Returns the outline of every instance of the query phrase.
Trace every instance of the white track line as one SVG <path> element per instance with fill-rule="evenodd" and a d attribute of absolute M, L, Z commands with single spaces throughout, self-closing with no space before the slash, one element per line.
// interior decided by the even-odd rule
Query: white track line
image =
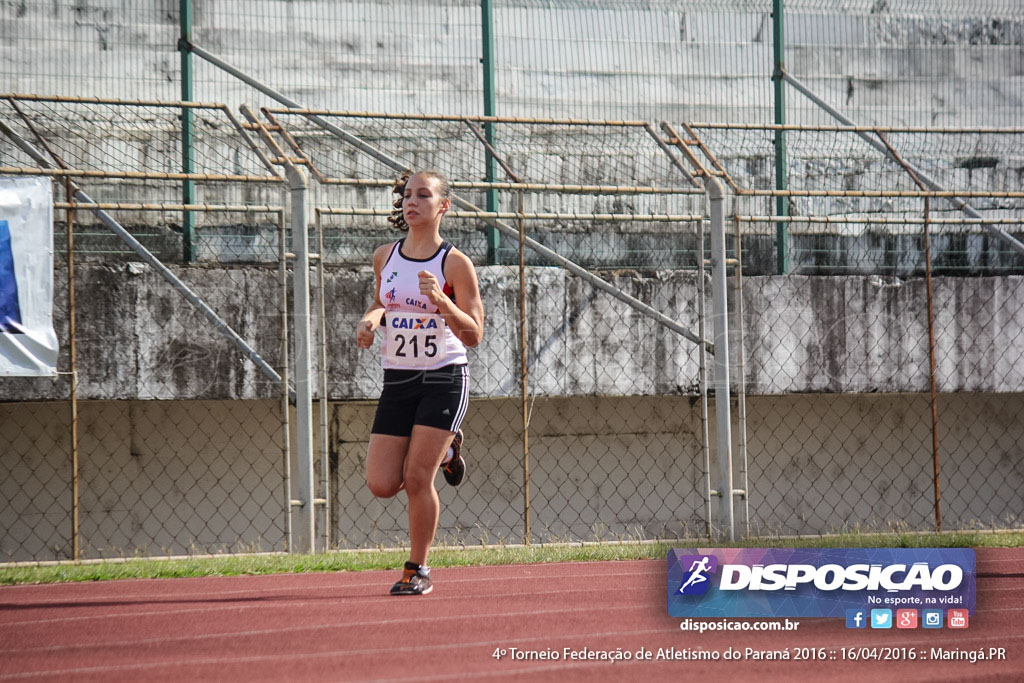
<path fill-rule="evenodd" d="M 533 667 L 524 667 L 495 671 L 482 671 L 426 675 L 421 674 L 398 678 L 365 678 L 361 680 L 379 683 L 401 683 L 415 681 L 475 680 L 484 678 L 529 677 L 537 674 L 564 671 L 572 674 L 573 679 L 581 679 L 582 670 L 599 668 L 606 672 L 609 665 L 617 668 L 640 664 L 654 663 L 649 660 L 631 660 L 619 661 L 614 663 L 582 661 L 564 664 L 550 664 Z M 939 677 L 935 673 L 928 674 L 924 680 L 934 683 L 944 680 L 961 682 L 975 678 L 994 679 L 993 674 L 978 673 L 971 676 L 958 671 L 947 676 Z M 854 675 L 829 671 L 828 680 L 851 680 L 864 681 L 865 679 L 886 680 L 875 674 L 868 676 L 862 673 Z M 940 665 L 951 663 L 943 660 L 912 660 L 918 666 L 936 662 Z M 920 680 L 920 675 L 902 675 L 898 680 L 905 681 L 913 681 Z M 736 680 L 742 676 L 742 672 L 731 671 L 731 679 Z M 807 664 L 817 669 L 824 664 L 808 660 Z M 781 670 L 770 680 L 783 679 Z M 794 676 L 788 674 L 783 677 L 787 680 L 795 680 Z M 830 661 L 832 665 L 842 665 L 844 662 Z M 828 647 L 814 644 L 806 647 Z M 692 665 L 705 664 L 703 660 Z M 1018 637 L 1011 637 L 1007 640 L 1014 640 Z M 646 634 L 637 630 L 636 634 Z M 627 680 L 624 674 L 620 679 Z M 666 660 L 664 664 L 674 663 Z M 735 665 L 741 666 L 742 660 Z"/>
<path fill-rule="evenodd" d="M 378 683 L 401 683 L 407 681 L 427 681 L 490 678 L 531 675 L 539 673 L 571 669 L 575 676 L 581 668 L 601 667 L 604 671 L 609 666 L 609 662 L 586 662 L 582 661 L 569 664 L 552 664 L 535 667 L 527 667 L 497 671 L 437 674 L 433 675 L 419 675 L 397 678 L 363 679 L 376 681 Z M 623 667 L 641 663 L 648 663 L 648 660 L 624 660 L 611 664 L 616 667 Z M 965 642 L 991 642 L 992 638 L 984 637 L 958 638 L 957 644 Z M 811 644 L 806 647 L 833 649 L 850 646 L 848 642 L 841 645 L 827 645 Z M 1024 635 L 1003 636 L 994 642 L 1002 643 L 1006 641 L 1024 640 Z M 932 638 L 930 643 L 920 646 L 901 643 L 899 647 L 939 647 Z M 634 631 L 635 635 L 645 635 L 651 633 L 660 633 L 656 631 Z M 966 677 L 958 674 L 948 680 L 965 680 Z M 941 680 L 930 674 L 927 680 L 934 681 Z M 859 680 L 864 680 L 863 673 L 855 677 Z M 924 664 L 925 660 L 915 660 L 915 663 Z M 813 662 L 807 661 L 813 666 L 820 666 Z M 904 680 L 916 680 L 909 677 Z M 705 649 L 701 647 L 694 649 Z"/>
<path fill-rule="evenodd" d="M 343 629 L 402 624 L 408 624 L 409 617 L 339 622 L 331 622 L 309 625 L 241 631 L 224 631 L 216 633 L 169 637 L 157 637 L 142 639 L 118 641 L 105 641 L 96 643 L 44 646 L 29 648 L 15 648 L 0 650 L 0 654 L 31 652 L 41 652 L 109 647 L 115 647 L 191 641 L 211 639 L 282 634 L 324 629 Z M 480 619 L 493 620 L 508 618 L 538 616 L 553 614 L 593 613 L 593 606 L 575 608 L 520 611 L 516 612 L 502 611 L 477 614 L 457 614 L 441 616 L 417 616 L 417 624 L 436 622 L 467 621 Z M 635 603 L 630 605 L 603 607 L 604 611 L 625 611 L 649 607 L 641 603 Z"/>
<path fill-rule="evenodd" d="M 134 612 L 119 611 L 113 614 L 90 615 L 5 622 L 0 623 L 0 631 L 11 626 L 25 626 L 55 623 L 64 624 L 68 622 L 107 619 L 122 619 L 145 616 L 174 615 L 248 609 L 265 609 L 269 607 L 292 607 L 303 604 L 325 605 L 325 603 L 342 602 L 347 606 L 355 602 L 400 604 L 401 598 L 382 594 L 367 596 L 346 597 L 338 600 L 331 600 L 324 598 L 298 598 L 282 603 L 270 605 L 260 600 L 258 595 L 253 596 L 256 604 L 244 604 L 232 603 L 220 606 Z M 593 594 L 593 587 L 573 589 L 531 590 L 503 593 L 503 597 L 512 596 L 529 596 L 562 595 L 569 593 L 578 593 Z M 463 592 L 457 595 L 435 595 L 419 598 L 425 601 L 462 601 L 475 598 L 484 599 L 495 597 L 493 592 L 476 594 Z M 648 587 L 641 585 L 623 587 L 620 592 L 648 591 Z M 639 601 L 636 605 L 645 605 Z"/>
<path fill-rule="evenodd" d="M 123 593 L 112 594 L 67 596 L 63 598 L 33 599 L 32 606 L 63 605 L 74 602 L 74 608 L 88 607 L 98 602 L 111 601 L 123 602 L 127 605 L 135 602 L 174 603 L 189 599 L 208 601 L 230 596 L 248 595 L 255 599 L 275 594 L 291 593 L 298 591 L 305 593 L 317 591 L 347 591 L 351 589 L 381 588 L 387 581 L 375 581 L 364 583 L 345 583 L 321 585 L 237 589 L 226 591 L 177 593 L 160 593 L 155 596 L 151 593 L 127 595 Z M 583 575 L 583 579 L 594 576 L 605 577 L 624 577 L 637 578 L 658 575 L 662 572 L 621 572 L 593 575 Z M 442 585 L 478 583 L 491 578 L 445 578 Z M 980 589 L 978 593 L 989 593 L 1024 590 L 1023 586 L 985 587 Z M 533 580 L 551 581 L 561 577 L 539 576 L 516 577 L 517 582 Z M 10 605 L 21 607 L 26 603 L 2 601 L 4 589 L 0 589 L 0 608 Z M 38 622 L 0 622 L 0 628 L 9 624 L 34 623 L 46 623 L 42 620 Z M 579 573 L 564 578 L 575 583 L 580 579 Z M 149 579 L 145 581 L 162 581 L 162 579 Z M 986 577 L 987 580 L 1001 577 Z"/>
<path fill-rule="evenodd" d="M 179 593 L 161 593 L 160 596 L 168 602 L 172 602 L 188 598 L 203 599 L 212 599 L 220 596 L 243 595 L 264 595 L 300 591 L 378 588 L 390 585 L 389 579 L 371 582 L 306 585 L 298 585 L 279 587 L 255 588 Z M 89 601 L 144 599 L 155 601 L 151 593 L 127 594 L 119 592 L 110 594 L 91 594 L 33 600 L 33 604 L 64 604 L 73 600 L 81 600 L 87 605 Z M 599 577 L 637 577 L 656 576 L 665 572 L 663 567 L 661 571 L 601 573 L 590 574 L 581 572 L 546 576 L 517 576 L 515 581 L 534 580 L 554 581 L 562 578 L 575 582 L 581 577 L 585 579 Z M 492 580 L 493 576 L 484 578 L 444 578 L 443 584 L 477 583 Z M 5 604 L 2 599 L 5 591 L 21 586 L 0 587 L 0 608 Z M 146 579 L 138 581 L 157 582 L 163 581 L 167 579 Z M 217 577 L 216 578 L 242 579 L 258 577 Z M 436 571 L 447 572 L 454 568 L 443 568 Z M 30 585 L 37 590 L 45 587 L 38 585 Z M 59 584 L 63 586 L 76 586 L 80 584 Z M 272 578 L 268 575 L 260 578 Z M 196 577 L 197 579 L 214 577 Z"/>
<path fill-rule="evenodd" d="M 120 611 L 112 614 L 88 615 L 4 622 L 0 622 L 0 634 L 6 627 L 52 624 L 62 624 L 93 620 L 167 616 L 274 607 L 283 608 L 285 604 L 270 605 L 258 599 L 262 596 L 254 593 L 253 598 L 258 604 L 240 604 L 234 603 L 211 607 L 201 607 L 182 609 L 152 610 L 137 612 Z M 561 589 L 542 591 L 531 590 L 504 594 L 508 596 L 538 596 L 571 593 L 592 593 L 592 588 L 584 589 Z M 366 596 L 345 597 L 341 599 L 348 605 L 357 601 L 371 603 L 393 601 L 397 599 L 392 596 L 372 595 Z M 435 595 L 425 599 L 433 601 L 446 601 L 493 597 L 492 594 L 473 594 L 461 593 L 457 596 L 445 596 Z M 289 607 L 309 603 L 320 605 L 332 601 L 321 598 L 297 598 L 286 602 Z M 1000 608 L 983 610 L 987 612 L 1022 611 L 1024 607 L 1017 608 Z M 647 590 L 646 586 L 632 585 L 621 589 L 632 591 Z M 1021 590 L 1018 588 L 990 589 L 991 590 Z M 168 605 L 178 600 L 167 600 Z M 87 602 L 75 608 L 88 606 Z M 138 596 L 132 600 L 138 600 L 145 596 Z"/>
<path fill-rule="evenodd" d="M 408 623 L 408 618 L 402 618 L 310 624 L 298 626 L 238 631 L 225 631 L 184 636 L 158 637 L 129 640 L 120 640 L 8 649 L 0 650 L 0 654 L 39 652 L 55 652 L 87 649 L 127 647 L 167 643 L 183 643 L 224 638 L 251 637 L 303 632 L 303 631 L 332 630 Z M 486 613 L 437 616 L 421 616 L 417 618 L 418 623 L 461 621 L 484 619 L 490 620 L 514 617 L 525 617 L 555 614 L 569 614 L 592 611 L 593 607 L 521 611 L 515 612 L 503 611 Z M 642 603 L 628 605 L 604 607 L 606 611 L 624 611 L 650 607 Z M 998 612 L 1024 612 L 1024 607 L 987 609 L 985 613 Z M 772 631 L 750 631 L 745 633 L 775 633 Z M 1021 634 L 1011 638 L 1024 638 Z M 989 638 L 980 636 L 976 639 Z M 769 621 L 774 619 L 765 617 Z"/>
<path fill-rule="evenodd" d="M 121 672 L 138 672 L 142 670 L 167 667 L 172 670 L 182 667 L 255 663 L 265 661 L 281 662 L 317 658 L 347 657 L 360 655 L 388 655 L 394 653 L 393 645 L 381 648 L 334 650 L 329 651 L 277 653 L 269 655 L 255 655 L 182 660 L 178 659 L 165 661 L 104 666 L 82 667 L 0 675 L 0 680 Z M 478 647 L 488 649 L 514 643 L 522 643 L 566 637 L 581 638 L 632 637 L 644 635 L 668 635 L 674 632 L 661 629 L 586 633 L 573 634 L 569 636 L 551 635 L 498 639 L 437 645 L 404 647 L 404 652 L 425 651 L 432 652 L 441 649 L 464 649 L 468 647 Z M 956 643 L 1024 641 L 1024 633 L 996 638 L 987 636 L 975 637 L 959 637 Z M 541 670 L 539 668 L 522 668 L 505 672 L 465 674 L 470 677 L 489 676 L 521 675 Z M 899 647 L 936 647 L 935 638 L 912 643 L 901 642 Z M 851 647 L 849 640 L 837 645 L 814 645 L 814 647 L 836 648 Z M 553 670 L 577 668 L 576 663 L 561 666 L 545 667 Z M 630 660 L 615 663 L 616 667 L 638 663 L 647 663 Z M 378 679 L 395 681 L 425 679 L 422 675 L 409 679 Z M 441 678 L 453 678 L 451 672 Z"/>
<path fill-rule="evenodd" d="M 310 658 L 344 657 L 352 655 L 394 654 L 395 650 L 393 646 L 377 648 L 362 650 L 338 650 L 297 653 L 227 657 L 182 660 L 178 659 L 159 662 L 136 663 L 96 667 L 87 667 L 6 674 L 0 674 L 0 680 L 13 680 L 19 678 L 51 677 L 120 671 L 137 671 L 143 669 L 202 665 L 220 665 L 236 663 L 254 663 L 264 661 L 306 660 Z M 419 646 L 403 646 L 403 653 L 422 650 L 431 652 L 441 649 L 462 649 L 468 647 L 477 647 L 488 648 L 506 643 L 522 643 L 557 637 L 548 635 L 469 642 L 461 642 L 441 645 Z M 600 632 L 575 634 L 571 637 L 594 638 L 641 635 L 670 634 L 674 631 L 657 630 Z M 592 612 L 593 608 L 578 610 Z M 400 622 L 407 624 L 407 619 Z"/>

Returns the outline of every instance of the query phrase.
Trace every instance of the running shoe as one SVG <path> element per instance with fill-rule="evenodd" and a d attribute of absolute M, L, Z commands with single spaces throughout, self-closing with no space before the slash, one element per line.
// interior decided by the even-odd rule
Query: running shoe
<path fill-rule="evenodd" d="M 425 595 L 432 591 L 432 581 L 430 577 L 430 569 L 426 566 L 407 561 L 404 566 L 404 570 L 402 579 L 395 583 L 390 590 L 390 595 Z"/>
<path fill-rule="evenodd" d="M 450 447 L 452 451 L 452 456 L 446 463 L 442 463 L 441 468 L 445 479 L 448 484 L 452 486 L 458 486 L 462 481 L 464 477 L 466 469 L 465 461 L 461 454 L 461 449 L 464 437 L 461 429 L 455 433 Z"/>

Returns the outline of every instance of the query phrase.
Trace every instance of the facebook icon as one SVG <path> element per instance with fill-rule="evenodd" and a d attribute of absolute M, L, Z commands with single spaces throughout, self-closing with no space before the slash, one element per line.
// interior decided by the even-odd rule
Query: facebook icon
<path fill-rule="evenodd" d="M 858 628 L 856 629 L 866 628 L 867 624 L 866 610 L 862 609 L 846 609 L 846 627 L 849 628 Z"/>

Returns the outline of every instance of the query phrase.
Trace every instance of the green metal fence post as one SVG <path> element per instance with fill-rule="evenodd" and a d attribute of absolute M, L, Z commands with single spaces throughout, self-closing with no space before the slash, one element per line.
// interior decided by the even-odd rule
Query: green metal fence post
<path fill-rule="evenodd" d="M 481 0 L 482 49 L 484 116 L 495 116 L 494 65 L 493 42 L 493 16 L 491 0 Z M 500 244 L 499 232 L 489 225 L 486 230 L 488 264 L 495 266 L 498 262 L 498 251 Z M 486 150 L 485 181 L 494 182 L 497 176 L 497 164 L 492 154 Z M 486 207 L 488 212 L 496 212 L 498 208 L 497 190 L 489 189 L 486 193 Z M 485 138 L 490 146 L 494 148 L 494 123 L 484 123 Z"/>
<path fill-rule="evenodd" d="M 783 78 L 784 68 L 784 0 L 773 0 L 772 16 L 773 20 L 773 42 L 774 68 L 772 78 L 774 85 L 774 119 L 776 124 L 781 125 L 786 124 L 785 83 Z M 784 190 L 788 189 L 786 154 L 786 130 L 776 130 L 774 139 L 775 153 L 775 177 L 777 190 Z M 778 274 L 785 274 L 790 270 L 788 224 L 780 221 L 777 225 L 776 244 Z M 784 196 L 776 196 L 776 215 L 780 217 L 787 216 L 789 211 L 789 198 Z"/>
<path fill-rule="evenodd" d="M 192 26 L 192 0 L 180 0 L 180 38 L 178 47 L 181 55 L 181 100 L 190 101 L 194 100 L 192 58 L 190 47 Z M 193 173 L 193 118 L 191 109 L 183 108 L 181 113 L 182 129 L 182 173 Z M 183 261 L 187 263 L 195 261 L 195 230 L 192 212 L 184 210 L 182 220 Z M 195 181 L 185 179 L 183 183 L 183 203 L 187 205 L 195 203 Z"/>

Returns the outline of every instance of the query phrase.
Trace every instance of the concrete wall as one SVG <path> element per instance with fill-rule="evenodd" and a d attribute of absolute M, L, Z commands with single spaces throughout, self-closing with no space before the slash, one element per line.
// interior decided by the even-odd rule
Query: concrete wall
<path fill-rule="evenodd" d="M 792 277 L 749 278 L 744 285 L 744 333 L 747 387 L 752 393 L 837 392 L 905 392 L 928 391 L 929 380 L 927 294 L 924 280 L 887 280 L 877 277 Z M 933 281 L 937 376 L 939 392 L 1019 392 L 1024 386 L 1024 306 L 1024 278 L 1013 276 L 1002 278 L 937 278 Z"/>
<path fill-rule="evenodd" d="M 129 401 L 83 402 L 80 406 L 80 457 L 81 541 L 84 557 L 282 549 L 285 541 L 281 405 L 270 401 Z M 754 534 L 821 534 L 844 529 L 933 528 L 933 507 L 930 411 L 927 396 L 878 394 L 751 396 L 748 401 L 749 525 Z M 689 397 L 582 397 L 535 400 L 529 434 L 531 519 L 534 541 L 700 536 L 705 531 L 704 472 L 699 406 Z M 1018 394 L 944 394 L 939 397 L 941 482 L 944 527 L 1016 527 L 1024 520 L 1024 423 L 1024 395 Z M 67 403 L 0 403 L 0 560 L 65 559 L 70 555 L 71 475 Z M 518 399 L 475 399 L 465 422 L 468 479 L 456 490 L 437 479 L 443 507 L 437 539 L 446 543 L 520 542 L 523 534 L 522 416 Z M 408 539 L 404 494 L 385 502 L 372 497 L 364 484 L 365 453 L 374 404 L 342 401 L 330 405 L 329 465 L 332 482 L 332 538 L 339 547 L 399 546 Z M 738 455 L 736 486 L 743 486 Z M 745 533 L 742 505 L 736 517 Z"/>
<path fill-rule="evenodd" d="M 857 277 L 770 276 L 744 279 L 745 380 L 751 393 L 852 392 L 915 392 L 928 390 L 927 300 L 923 281 Z M 137 263 L 80 265 L 76 270 L 79 396 L 91 400 L 273 398 L 280 392 L 150 267 Z M 694 345 L 560 269 L 528 268 L 527 303 L 531 390 L 544 396 L 693 394 L 698 386 L 698 360 Z M 1024 276 L 976 278 L 935 277 L 934 290 L 939 391 L 1018 392 L 1024 385 Z M 174 268 L 181 278 L 274 368 L 280 365 L 280 289 L 272 267 Z M 326 279 L 329 397 L 341 399 L 376 398 L 380 382 L 377 352 L 356 349 L 351 331 L 372 296 L 372 274 L 365 269 L 329 269 Z M 519 355 L 518 269 L 496 266 L 478 269 L 487 320 L 486 338 L 470 357 L 474 396 L 503 397 L 518 395 Z M 648 273 L 624 271 L 607 275 L 614 285 L 697 331 L 697 285 L 692 273 L 677 270 Z M 0 384 L 0 400 L 34 400 L 66 397 L 67 381 L 14 377 Z M 59 269 L 56 274 L 56 327 L 65 340 L 66 284 Z M 61 369 L 67 369 L 66 342 L 62 347 Z"/>
<path fill-rule="evenodd" d="M 282 426 L 279 393 L 150 270 L 137 264 L 85 264 L 78 269 L 82 534 L 88 554 L 180 552 L 199 549 L 280 548 L 284 542 Z M 878 277 L 788 277 L 747 278 L 743 296 L 752 529 L 759 533 L 818 533 L 855 525 L 903 524 L 922 529 L 930 526 L 931 444 L 924 283 Z M 552 539 L 695 534 L 704 529 L 702 434 L 694 347 L 554 268 L 529 268 L 531 505 L 535 538 Z M 941 459 L 947 524 L 1018 525 L 1024 512 L 1024 432 L 1019 416 L 1024 408 L 1024 277 L 935 279 Z M 466 425 L 472 468 L 467 486 L 443 490 L 442 539 L 476 541 L 520 538 L 522 506 L 517 281 L 513 268 L 480 269 L 487 319 L 487 341 L 471 354 L 473 404 Z M 68 556 L 70 449 L 67 380 L 11 379 L 0 384 L 0 520 L 3 558 L 19 559 Z M 369 296 L 368 270 L 332 270 L 328 276 L 330 397 L 328 465 L 333 482 L 335 543 L 346 546 L 402 543 L 405 522 L 402 501 L 376 501 L 363 486 L 363 461 L 374 405 L 381 377 L 375 353 L 354 349 L 350 331 Z M 272 269 L 250 268 L 178 268 L 179 274 L 272 363 L 277 363 L 277 292 Z M 683 271 L 622 273 L 611 276 L 617 285 L 695 329 L 695 281 Z"/>
<path fill-rule="evenodd" d="M 230 549 L 240 551 L 280 548 L 284 536 L 281 420 L 279 407 L 274 402 L 132 401 L 91 401 L 78 404 L 80 530 L 83 556 L 157 555 Z M 72 462 L 69 402 L 26 402 L 0 405 L 0 517 L 2 560 L 66 559 L 71 551 Z"/>

